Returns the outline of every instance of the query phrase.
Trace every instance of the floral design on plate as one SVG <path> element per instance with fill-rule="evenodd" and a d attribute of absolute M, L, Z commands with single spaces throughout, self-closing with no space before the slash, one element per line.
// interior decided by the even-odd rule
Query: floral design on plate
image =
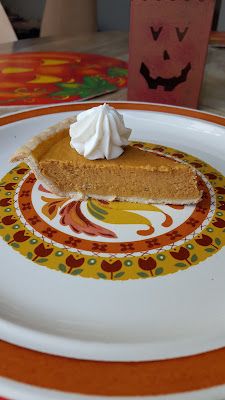
<path fill-rule="evenodd" d="M 187 206 L 140 204 L 120 202 L 109 202 L 92 199 L 85 201 L 75 201 L 71 199 L 57 197 L 44 188 L 25 164 L 18 165 L 3 178 L 0 187 L 0 233 L 4 240 L 13 248 L 29 259 L 41 265 L 73 275 L 96 278 L 120 280 L 154 277 L 176 272 L 198 264 L 218 251 L 225 243 L 225 179 L 220 173 L 204 162 L 182 152 L 161 146 L 135 143 L 134 146 L 139 146 L 148 151 L 153 151 L 178 160 L 189 163 L 196 168 L 198 175 L 198 183 L 203 191 L 203 198 L 197 205 Z"/>

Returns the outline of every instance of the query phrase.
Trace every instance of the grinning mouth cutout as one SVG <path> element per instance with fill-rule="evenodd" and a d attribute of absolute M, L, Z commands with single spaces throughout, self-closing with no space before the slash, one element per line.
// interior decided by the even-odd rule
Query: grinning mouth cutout
<path fill-rule="evenodd" d="M 151 77 L 149 68 L 142 62 L 140 68 L 140 72 L 144 78 L 148 85 L 150 89 L 157 89 L 158 86 L 163 86 L 165 91 L 170 91 L 174 90 L 175 87 L 181 83 L 185 82 L 187 78 L 188 74 L 191 69 L 191 65 L 190 61 L 181 71 L 181 73 L 179 76 L 175 76 L 170 78 L 164 78 L 159 76 L 155 79 Z"/>

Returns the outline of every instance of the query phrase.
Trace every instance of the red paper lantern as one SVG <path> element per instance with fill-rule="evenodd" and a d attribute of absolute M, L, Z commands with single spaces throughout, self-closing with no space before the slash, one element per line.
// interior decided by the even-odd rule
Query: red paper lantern
<path fill-rule="evenodd" d="M 131 15 L 129 61 L 128 84 L 128 99 L 133 100 L 172 104 L 181 106 L 196 107 L 198 102 L 207 51 L 208 42 L 215 3 L 215 0 L 131 0 Z"/>

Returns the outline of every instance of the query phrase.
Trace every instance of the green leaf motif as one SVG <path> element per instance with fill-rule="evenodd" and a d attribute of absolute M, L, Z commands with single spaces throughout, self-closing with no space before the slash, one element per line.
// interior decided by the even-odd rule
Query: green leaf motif
<path fill-rule="evenodd" d="M 19 248 L 20 246 L 18 243 L 14 242 L 13 242 L 11 246 L 15 248 Z"/>
<path fill-rule="evenodd" d="M 157 269 L 156 267 L 155 274 L 156 276 L 157 274 L 157 276 L 163 273 L 164 269 L 162 267 L 158 267 Z"/>
<path fill-rule="evenodd" d="M 117 279 L 121 277 L 126 273 L 122 271 L 117 273 L 114 275 L 114 279 L 115 278 Z"/>
<path fill-rule="evenodd" d="M 143 278 L 146 278 L 150 276 L 146 273 L 144 272 L 143 272 L 139 272 L 136 274 Z"/>
<path fill-rule="evenodd" d="M 116 90 L 116 85 L 112 84 L 106 80 L 98 76 L 85 76 L 82 83 L 74 84 L 76 83 L 58 83 L 55 85 L 62 89 L 57 92 L 52 93 L 51 96 L 57 97 L 74 96 L 80 96 L 81 98 L 85 98 L 95 96 L 107 92 L 114 90 Z"/>
<path fill-rule="evenodd" d="M 4 229 L 4 226 L 2 225 L 0 225 L 0 229 Z"/>
<path fill-rule="evenodd" d="M 103 273 L 100 272 L 96 274 L 100 277 L 98 278 L 107 279 L 106 275 Z"/>
<path fill-rule="evenodd" d="M 49 260 L 46 258 L 40 258 L 35 261 L 38 263 L 43 263 Z"/>
<path fill-rule="evenodd" d="M 33 253 L 32 252 L 28 252 L 27 254 L 27 258 L 31 260 L 33 257 Z"/>
<path fill-rule="evenodd" d="M 110 67 L 108 70 L 108 75 L 112 77 L 122 77 L 127 76 L 128 72 L 128 70 L 124 68 L 118 67 Z"/>
<path fill-rule="evenodd" d="M 216 238 L 215 241 L 216 245 L 219 246 L 221 245 L 221 240 L 218 238 Z"/>
<path fill-rule="evenodd" d="M 72 271 L 71 274 L 72 275 L 78 275 L 84 270 L 82 269 L 76 269 Z"/>
<path fill-rule="evenodd" d="M 211 253 L 215 251 L 215 249 L 213 248 L 206 248 L 205 251 L 209 253 Z"/>
<path fill-rule="evenodd" d="M 90 199 L 87 203 L 87 207 L 91 215 L 92 215 L 96 218 L 100 220 L 104 220 L 106 218 L 103 216 L 108 214 L 108 212 L 106 210 L 102 209 L 101 208 L 96 206 Z"/>
<path fill-rule="evenodd" d="M 184 263 L 176 263 L 175 266 L 183 268 L 183 267 L 187 267 L 188 266 Z"/>
<path fill-rule="evenodd" d="M 11 236 L 8 234 L 6 234 L 4 238 L 4 239 L 6 242 L 10 241 Z"/>
<path fill-rule="evenodd" d="M 61 263 L 61 264 L 58 265 L 58 268 L 60 271 L 65 273 L 66 271 L 66 266 L 65 265 Z"/>
<path fill-rule="evenodd" d="M 194 254 L 193 256 L 192 254 L 191 261 L 192 262 L 196 262 L 198 258 L 196 254 Z"/>
<path fill-rule="evenodd" d="M 96 212 L 90 207 L 89 203 L 87 203 L 87 206 L 88 210 L 92 216 L 93 215 L 96 219 L 103 220 L 106 218 L 104 216 Z"/>

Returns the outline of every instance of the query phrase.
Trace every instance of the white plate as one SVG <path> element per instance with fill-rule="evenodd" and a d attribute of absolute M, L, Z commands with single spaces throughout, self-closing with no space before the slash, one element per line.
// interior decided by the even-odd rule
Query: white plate
<path fill-rule="evenodd" d="M 3 340 L 43 352 L 71 357 L 87 359 L 121 361 L 153 360 L 177 357 L 199 353 L 225 346 L 225 316 L 224 312 L 225 296 L 224 283 L 225 279 L 224 248 L 197 266 L 184 271 L 151 279 L 116 281 L 69 276 L 46 268 L 39 267 L 10 248 L 2 239 L 0 245 L 1 257 L 0 280 L 0 335 Z M 121 110 L 127 125 L 133 128 L 132 139 L 170 146 L 193 155 L 210 164 L 221 173 L 225 174 L 225 130 L 222 126 L 206 121 L 174 114 L 125 109 Z M 59 112 L 16 121 L 0 128 L 0 138 L 1 176 L 7 173 L 11 168 L 8 160 L 13 152 L 29 138 L 49 126 L 75 113 L 60 111 L 59 107 Z"/>

